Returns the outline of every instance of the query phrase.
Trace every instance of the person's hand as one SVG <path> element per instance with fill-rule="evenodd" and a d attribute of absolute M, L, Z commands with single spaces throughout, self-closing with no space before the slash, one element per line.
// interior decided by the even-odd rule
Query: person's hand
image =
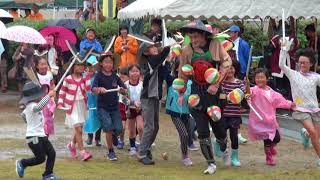
<path fill-rule="evenodd" d="M 293 39 L 292 37 L 289 41 L 289 37 L 285 37 L 285 38 L 284 42 L 282 38 L 280 38 L 281 50 L 288 51 L 291 49 L 292 41 L 293 43 Z"/>
<path fill-rule="evenodd" d="M 292 109 L 296 107 L 296 103 L 294 102 L 292 102 L 291 106 L 291 110 Z"/>
<path fill-rule="evenodd" d="M 51 97 L 52 98 L 56 96 L 56 91 L 52 90 L 50 90 L 48 94 L 50 98 Z"/>
<path fill-rule="evenodd" d="M 126 94 L 128 92 L 127 89 L 125 89 L 121 87 L 120 88 L 119 92 L 122 94 Z"/>
<path fill-rule="evenodd" d="M 215 95 L 217 92 L 219 87 L 217 86 L 219 85 L 214 84 L 212 85 L 210 85 L 207 90 L 208 93 L 212 95 Z"/>
<path fill-rule="evenodd" d="M 139 109 L 141 106 L 141 102 L 139 101 L 135 101 L 134 103 L 135 107 Z"/>

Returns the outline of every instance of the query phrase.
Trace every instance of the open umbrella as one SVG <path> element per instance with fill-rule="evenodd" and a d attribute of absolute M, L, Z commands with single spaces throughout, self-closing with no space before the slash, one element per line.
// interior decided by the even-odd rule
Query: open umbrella
<path fill-rule="evenodd" d="M 2 9 L 0 9 L 0 20 L 4 23 L 9 23 L 13 21 L 13 16 L 8 12 Z"/>
<path fill-rule="evenodd" d="M 59 20 L 53 20 L 48 22 L 48 26 L 62 26 L 68 29 L 76 29 L 81 28 L 83 27 L 79 20 L 77 19 L 61 19 Z"/>
<path fill-rule="evenodd" d="M 32 28 L 25 26 L 14 26 L 7 28 L 7 29 L 3 35 L 2 39 L 6 39 L 11 41 L 20 42 L 32 44 L 46 44 L 46 41 L 42 35 L 36 30 Z"/>
<path fill-rule="evenodd" d="M 60 47 L 63 53 L 64 52 L 69 51 L 69 50 L 65 42 L 65 40 L 67 40 L 73 44 L 76 44 L 77 42 L 77 38 L 75 34 L 70 30 L 64 27 L 60 26 L 49 26 L 45 27 L 38 31 L 43 35 L 41 36 L 45 37 L 49 35 L 53 35 L 55 37 L 55 41 L 54 43 L 55 45 Z"/>

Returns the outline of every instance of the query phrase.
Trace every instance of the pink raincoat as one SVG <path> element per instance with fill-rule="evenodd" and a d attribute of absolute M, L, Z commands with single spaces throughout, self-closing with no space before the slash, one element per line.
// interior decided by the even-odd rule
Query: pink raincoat
<path fill-rule="evenodd" d="M 271 98 L 269 98 L 264 89 L 262 89 L 257 86 L 251 88 L 251 104 L 262 117 L 264 119 L 261 121 L 252 110 L 250 110 L 248 128 L 249 139 L 253 141 L 256 140 L 263 140 L 268 139 L 273 140 L 275 136 L 276 130 L 280 128 L 276 118 L 276 109 L 278 108 L 291 109 L 292 102 L 287 100 L 280 94 L 276 92 L 269 87 L 266 87 L 271 90 L 270 95 Z"/>
<path fill-rule="evenodd" d="M 46 135 L 49 135 L 54 134 L 54 112 L 56 105 L 53 99 L 50 99 L 48 104 L 46 105 L 42 111 L 43 112 L 44 120 L 44 130 Z"/>

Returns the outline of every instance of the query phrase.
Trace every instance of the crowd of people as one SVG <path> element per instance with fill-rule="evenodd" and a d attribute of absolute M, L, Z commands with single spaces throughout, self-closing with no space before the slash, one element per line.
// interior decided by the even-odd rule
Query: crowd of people
<path fill-rule="evenodd" d="M 20 107 L 23 111 L 22 116 L 27 124 L 26 138 L 28 145 L 34 154 L 32 158 L 17 160 L 16 169 L 19 177 L 23 177 L 25 168 L 47 162 L 43 179 L 58 179 L 53 172 L 56 153 L 48 137 L 54 135 L 54 114 L 56 107 L 66 112 L 65 125 L 72 129 L 72 137 L 66 146 L 72 158 L 77 158 L 79 153 L 81 161 L 87 161 L 93 157 L 88 147 L 83 144 L 101 146 L 104 141 L 108 160 L 113 161 L 118 159 L 116 147 L 121 150 L 125 147 L 125 131 L 129 138 L 129 155 L 138 157 L 139 162 L 145 165 L 155 165 L 152 150 L 159 128 L 160 101 L 163 97 L 163 83 L 166 82 L 166 111 L 170 116 L 179 135 L 181 154 L 181 163 L 185 166 L 194 165 L 187 150 L 199 150 L 193 141 L 196 132 L 202 154 L 208 165 L 204 172 L 206 174 L 214 174 L 217 168 L 214 156 L 223 158 L 224 165 L 241 166 L 239 154 L 239 144 L 247 141 L 240 133 L 242 107 L 250 106 L 248 132 L 250 141 L 263 141 L 266 158 L 266 164 L 272 166 L 276 165 L 275 157 L 277 153 L 276 146 L 280 141 L 281 137 L 276 116 L 276 108 L 294 109 L 293 118 L 302 122 L 305 129 L 302 134 L 306 146 L 311 143 L 320 158 L 319 129 L 319 110 L 316 89 L 320 81 L 320 76 L 312 71 L 311 66 L 315 64 L 315 53 L 311 48 L 299 50 L 295 58 L 297 62 L 297 70 L 286 63 L 286 58 L 293 56 L 291 42 L 272 39 L 272 50 L 279 48 L 277 66 L 286 76 L 291 85 L 292 99 L 290 100 L 268 86 L 269 72 L 263 68 L 257 68 L 254 73 L 254 86 L 248 88 L 246 74 L 251 46 L 241 36 L 241 28 L 235 24 L 229 27 L 230 40 L 234 46 L 230 49 L 225 49 L 220 41 L 210 38 L 218 32 L 218 27 L 206 25 L 201 21 L 191 21 L 179 30 L 190 38 L 190 43 L 182 45 L 181 56 L 173 56 L 172 50 L 177 44 L 161 47 L 162 36 L 161 20 L 155 18 L 151 23 L 151 30 L 145 35 L 155 44 L 139 43 L 137 39 L 128 36 L 129 30 L 128 26 L 120 26 L 119 35 L 115 40 L 113 53 L 110 51 L 104 52 L 93 28 L 86 29 L 85 37 L 80 43 L 80 58 L 84 59 L 91 47 L 96 54 L 85 62 L 75 61 L 69 74 L 63 81 L 61 88 L 56 92 L 55 87 L 70 62 L 63 60 L 58 47 L 54 46 L 54 36 L 46 37 L 48 44 L 38 49 L 40 55 L 44 48 L 48 52 L 39 56 L 28 44 L 22 43 L 13 55 L 16 67 L 16 77 L 21 95 Z M 206 81 L 205 74 L 208 68 L 218 69 L 220 78 L 216 82 L 211 84 Z M 227 96 L 236 89 L 240 89 L 245 95 L 239 103 L 230 102 Z M 23 71 L 23 67 L 30 67 L 35 70 L 41 88 Z M 206 111 L 213 105 L 218 106 L 221 111 L 221 118 L 213 117 Z M 197 95 L 199 103 L 191 107 L 188 101 L 191 95 Z M 183 79 L 184 87 L 178 90 L 173 83 L 176 78 Z M 186 74 L 182 69 L 187 64 L 194 68 L 192 76 Z M 120 62 L 116 63 L 114 52 L 120 56 Z M 228 149 L 228 132 L 232 149 Z M 86 141 L 82 140 L 84 133 L 88 134 Z M 320 167 L 320 159 L 316 163 Z M 102 131 L 105 135 L 102 141 Z M 310 26 L 305 30 L 309 32 Z M 211 138 L 212 132 L 215 138 Z"/>

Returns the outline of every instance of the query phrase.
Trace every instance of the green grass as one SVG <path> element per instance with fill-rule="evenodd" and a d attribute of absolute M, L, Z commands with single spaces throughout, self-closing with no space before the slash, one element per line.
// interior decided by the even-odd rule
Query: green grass
<path fill-rule="evenodd" d="M 154 166 L 142 166 L 136 161 L 128 160 L 124 158 L 116 162 L 110 162 L 106 160 L 94 160 L 87 162 L 80 162 L 73 160 L 57 160 L 54 172 L 65 180 L 93 180 L 91 179 L 100 180 L 108 179 L 127 180 L 127 179 L 134 180 L 204 180 L 208 179 L 231 180 L 256 180 L 260 179 L 277 180 L 313 180 L 320 179 L 320 172 L 317 170 L 289 171 L 275 171 L 271 173 L 262 173 L 251 171 L 241 168 L 220 168 L 215 175 L 202 175 L 201 171 L 204 166 L 199 164 L 190 168 L 179 166 L 175 163 L 160 161 Z M 14 160 L 7 160 L 5 161 L 0 161 L 0 179 L 15 179 L 16 177 L 14 169 Z M 39 179 L 44 168 L 43 166 L 28 167 L 25 172 L 25 180 Z"/>

